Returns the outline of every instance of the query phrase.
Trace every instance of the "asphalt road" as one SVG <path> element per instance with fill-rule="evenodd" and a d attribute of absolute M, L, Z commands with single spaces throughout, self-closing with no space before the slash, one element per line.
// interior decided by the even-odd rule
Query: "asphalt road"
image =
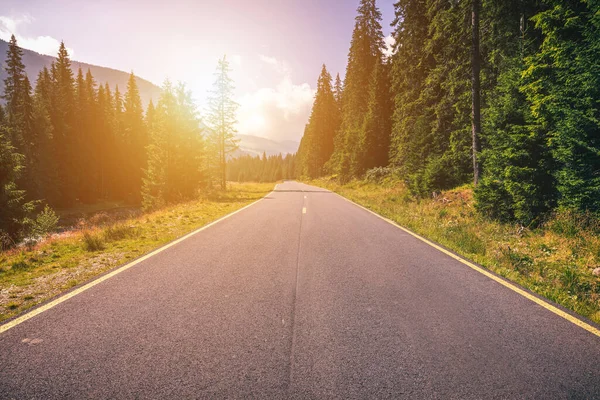
<path fill-rule="evenodd" d="M 362 209 L 325 190 L 288 181 L 263 200 L 0 335 L 0 399 L 146 399 L 185 398 L 364 399 L 387 398 L 491 399 L 536 398 L 543 399 L 600 398 L 600 339 Z"/>

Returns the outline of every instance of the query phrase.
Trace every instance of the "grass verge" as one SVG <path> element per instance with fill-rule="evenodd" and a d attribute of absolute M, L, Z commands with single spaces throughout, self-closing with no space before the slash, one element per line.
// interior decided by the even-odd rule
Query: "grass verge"
<path fill-rule="evenodd" d="M 102 273 L 121 265 L 261 198 L 273 189 L 273 183 L 260 184 L 233 184 L 228 192 L 217 192 L 203 199 L 167 207 L 161 210 L 116 221 L 105 215 L 95 215 L 86 220 L 80 221 L 77 229 L 53 236 L 33 248 L 22 248 L 0 253 L 0 322 L 22 312 Z"/>
<path fill-rule="evenodd" d="M 332 179 L 320 179 L 310 183 L 329 189 L 390 219 L 422 236 L 434 241 L 479 264 L 595 322 L 600 324 L 600 277 L 593 275 L 593 270 L 600 265 L 600 222 L 567 213 L 558 214 L 538 229 L 532 230 L 516 225 L 498 223 L 481 217 L 475 210 L 472 189 L 465 187 L 440 193 L 434 199 L 414 199 L 402 183 L 394 179 L 384 179 L 380 182 L 356 181 L 341 185 Z"/>

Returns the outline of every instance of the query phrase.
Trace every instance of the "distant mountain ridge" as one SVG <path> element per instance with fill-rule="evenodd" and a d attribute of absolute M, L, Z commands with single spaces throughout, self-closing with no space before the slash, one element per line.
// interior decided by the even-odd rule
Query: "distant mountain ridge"
<path fill-rule="evenodd" d="M 255 156 L 256 155 L 262 156 L 263 152 L 268 156 L 280 154 L 284 155 L 296 153 L 300 143 L 292 140 L 278 141 L 256 136 L 238 134 L 237 137 L 240 141 L 239 144 L 240 150 L 247 154 Z"/>
<path fill-rule="evenodd" d="M 72 61 L 72 69 L 75 75 L 80 66 L 85 74 L 89 68 L 96 82 L 103 85 L 107 82 L 113 91 L 118 86 L 121 93 L 125 93 L 129 74 L 130 73 L 110 68 L 98 66 L 76 61 Z M 51 56 L 40 54 L 34 51 L 23 48 L 23 61 L 27 75 L 34 86 L 39 72 L 46 66 L 50 68 L 51 63 L 57 59 Z M 156 103 L 160 95 L 160 88 L 156 85 L 140 77 L 136 77 L 140 95 L 145 108 L 151 99 Z M 9 43 L 0 39 L 0 64 L 4 66 Z M 0 68 L 0 94 L 4 91 L 4 81 L 6 74 L 3 68 Z"/>

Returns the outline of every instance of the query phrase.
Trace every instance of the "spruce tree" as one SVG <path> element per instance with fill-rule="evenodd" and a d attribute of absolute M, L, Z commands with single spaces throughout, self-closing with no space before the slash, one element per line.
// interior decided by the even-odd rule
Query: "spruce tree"
<path fill-rule="evenodd" d="M 73 73 L 71 69 L 71 62 L 65 44 L 61 42 L 56 62 L 52 64 L 51 70 L 53 83 L 52 92 L 52 103 L 50 114 L 52 120 L 54 145 L 57 164 L 57 183 L 60 194 L 60 206 L 72 205 L 78 196 L 78 188 L 77 181 L 78 175 L 77 166 L 77 140 L 75 128 L 75 94 Z"/>
<path fill-rule="evenodd" d="M 378 62 L 373 70 L 369 90 L 369 101 L 367 114 L 366 114 L 361 131 L 361 141 L 359 145 L 361 149 L 361 159 L 359 164 L 358 173 L 361 174 L 370 168 L 387 166 L 389 161 L 389 153 L 391 130 L 393 108 L 392 95 L 390 91 L 390 76 L 389 65 L 383 62 Z"/>
<path fill-rule="evenodd" d="M 541 217 L 554 207 L 556 201 L 554 172 L 554 163 L 547 145 L 547 137 L 542 127 L 536 124 L 522 88 L 525 84 L 523 73 L 526 67 L 525 60 L 536 52 L 540 44 L 539 34 L 528 21 L 541 10 L 541 5 L 535 0 L 509 0 L 499 3 L 484 3 L 483 11 L 490 33 L 482 37 L 483 54 L 489 54 L 487 61 L 488 65 L 482 87 L 484 103 L 481 163 L 483 167 L 482 179 L 475 190 L 476 208 L 486 216 L 503 221 L 516 221 L 527 226 L 541 222 Z"/>
<path fill-rule="evenodd" d="M 155 209 L 167 204 L 190 199 L 196 197 L 200 188 L 205 184 L 204 171 L 203 167 L 205 154 L 203 139 L 195 109 L 190 93 L 182 84 L 174 89 L 170 82 L 166 81 L 162 88 L 160 99 L 156 107 L 149 107 L 146 118 L 150 131 L 150 142 L 147 148 L 148 163 L 144 173 L 142 192 L 142 204 L 145 209 Z"/>
<path fill-rule="evenodd" d="M 114 140 L 114 156 L 112 170 L 112 175 L 114 180 L 115 196 L 121 200 L 127 200 L 127 193 L 129 193 L 127 186 L 127 177 L 123 174 L 124 166 L 128 157 L 126 140 L 124 131 L 123 108 L 123 98 L 117 84 L 112 97 L 112 107 L 111 124 Z"/>
<path fill-rule="evenodd" d="M 7 115 L 6 117 L 3 110 L 0 106 L 0 248 L 7 247 L 15 243 L 19 238 L 22 233 L 24 220 L 29 212 L 33 211 L 34 204 L 30 202 L 25 202 L 25 191 L 20 189 L 17 184 L 22 168 L 23 155 L 17 153 L 15 148 L 12 144 L 10 138 L 11 134 Z"/>
<path fill-rule="evenodd" d="M 55 151 L 53 140 L 53 128 L 50 115 L 52 82 L 48 69 L 44 68 L 38 75 L 37 81 L 33 98 L 33 126 L 32 131 L 35 132 L 35 157 L 32 161 L 32 173 L 36 176 L 34 181 L 35 187 L 28 196 L 33 199 L 39 199 L 48 204 L 57 204 L 60 200 L 57 184 L 57 173 Z"/>
<path fill-rule="evenodd" d="M 400 0 L 395 5 L 394 31 L 393 36 L 397 45 L 397 49 L 392 56 L 392 90 L 394 94 L 394 108 L 393 125 L 390 148 L 390 163 L 396 168 L 409 184 L 414 181 L 413 177 L 424 168 L 426 156 L 430 150 L 431 123 L 432 117 L 425 107 L 425 97 L 424 92 L 427 77 L 434 64 L 434 60 L 426 50 L 429 37 L 430 16 L 427 12 L 427 5 L 425 1 L 419 0 Z"/>
<path fill-rule="evenodd" d="M 554 175 L 557 182 L 558 204 L 566 208 L 585 211 L 600 212 L 600 123 L 600 107 L 597 102 L 600 97 L 600 25 L 598 18 L 598 6 L 588 1 L 566 1 L 546 0 L 548 9 L 537 14 L 533 19 L 544 38 L 538 52 L 528 59 L 524 76 L 525 84 L 523 89 L 527 97 L 535 123 L 544 133 L 556 167 Z"/>
<path fill-rule="evenodd" d="M 157 209 L 165 205 L 167 200 L 168 189 L 168 172 L 172 141 L 169 137 L 169 111 L 173 109 L 173 105 L 175 101 L 172 86 L 169 81 L 166 81 L 161 88 L 161 96 L 156 108 L 148 108 L 148 113 L 146 117 L 149 129 L 149 143 L 147 147 L 147 167 L 144 172 L 142 191 L 142 205 L 145 210 Z"/>
<path fill-rule="evenodd" d="M 148 144 L 147 135 L 143 112 L 142 104 L 135 76 L 132 71 L 129 77 L 127 85 L 127 89 L 124 99 L 123 124 L 124 144 L 124 151 L 127 155 L 124 160 L 123 169 L 125 172 L 126 180 L 125 184 L 129 191 L 132 201 L 139 203 L 141 199 L 142 173 L 146 166 L 146 147 Z"/>
<path fill-rule="evenodd" d="M 335 96 L 334 90 L 332 86 L 332 79 L 324 64 L 317 82 L 317 90 L 314 103 L 306 130 L 304 142 L 300 152 L 302 174 L 314 178 L 322 175 L 324 171 L 324 165 L 330 159 L 334 149 L 334 138 L 339 129 L 341 121 L 340 111 Z"/>
<path fill-rule="evenodd" d="M 22 61 L 23 51 L 18 45 L 15 36 L 11 35 L 6 55 L 5 65 L 4 69 L 6 74 L 4 81 L 4 93 L 2 96 L 6 103 L 5 112 L 6 123 L 11 127 L 11 141 L 18 151 L 23 152 L 23 101 L 23 96 L 26 90 L 24 87 L 24 81 L 26 77 L 25 67 Z"/>
<path fill-rule="evenodd" d="M 338 109 L 341 116 L 342 108 L 343 85 L 343 83 L 340 77 L 339 72 L 336 76 L 334 86 L 334 97 L 338 106 Z"/>
<path fill-rule="evenodd" d="M 392 162 L 399 168 L 412 191 L 421 195 L 430 195 L 432 191 L 449 188 L 467 182 L 473 175 L 472 161 L 470 56 L 471 52 L 471 4 L 466 2 L 449 2 L 442 0 L 403 0 L 396 3 L 395 36 L 397 49 L 393 57 L 393 77 L 395 97 L 395 109 L 391 151 Z"/>
<path fill-rule="evenodd" d="M 73 134 L 74 146 L 72 157 L 74 158 L 74 163 L 75 167 L 71 174 L 76 175 L 75 181 L 77 193 L 76 195 L 79 200 L 85 203 L 93 203 L 93 199 L 92 192 L 91 171 L 94 165 L 93 158 L 95 149 L 91 140 L 89 128 L 89 110 L 86 86 L 81 66 L 78 70 L 75 82 L 75 105 L 76 109 L 74 130 Z"/>
<path fill-rule="evenodd" d="M 367 88 L 376 64 L 382 60 L 383 54 L 384 40 L 381 25 L 381 14 L 374 0 L 361 0 L 357 10 L 358 14 L 356 18 L 350 46 L 345 82 L 341 129 L 337 135 L 341 136 L 335 140 L 336 144 L 335 152 L 329 165 L 330 171 L 340 173 L 343 179 L 357 174 L 362 167 L 360 163 L 361 158 L 360 137 L 365 116 L 368 110 L 369 94 Z"/>
<path fill-rule="evenodd" d="M 207 121 L 211 129 L 209 135 L 210 151 L 213 155 L 212 164 L 213 175 L 219 184 L 222 190 L 226 190 L 226 181 L 227 161 L 228 155 L 238 148 L 238 141 L 235 136 L 236 112 L 238 105 L 233 99 L 234 93 L 234 87 L 233 82 L 229 75 L 231 70 L 225 55 L 223 58 L 219 60 L 215 75 L 215 80 L 209 101 L 208 117 Z"/>

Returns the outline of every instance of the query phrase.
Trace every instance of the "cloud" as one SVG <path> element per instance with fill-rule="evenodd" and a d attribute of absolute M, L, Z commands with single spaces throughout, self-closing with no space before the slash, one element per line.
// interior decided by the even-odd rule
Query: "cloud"
<path fill-rule="evenodd" d="M 292 69 L 286 61 L 281 61 L 273 57 L 266 56 L 264 55 L 260 55 L 260 60 L 265 63 L 273 67 L 276 72 L 281 75 L 288 76 L 291 74 Z"/>
<path fill-rule="evenodd" d="M 237 66 L 241 66 L 242 64 L 242 57 L 243 56 L 234 54 L 230 57 L 232 64 L 236 65 Z"/>
<path fill-rule="evenodd" d="M 383 50 L 382 48 L 384 56 L 388 58 L 392 56 L 394 52 L 395 39 L 391 34 L 383 39 L 386 47 Z"/>
<path fill-rule="evenodd" d="M 20 35 L 20 28 L 24 25 L 28 25 L 34 22 L 34 18 L 28 15 L 23 15 L 15 17 L 0 16 L 0 39 L 7 41 L 9 41 L 12 35 L 14 34 L 20 47 L 34 51 L 39 53 L 53 56 L 57 55 L 60 45 L 60 41 L 50 36 L 39 36 L 31 37 Z M 70 48 L 67 49 L 71 57 L 73 57 L 74 51 Z"/>
<path fill-rule="evenodd" d="M 237 100 L 240 105 L 238 112 L 238 130 L 240 134 L 245 134 L 265 137 L 275 140 L 292 140 L 299 141 L 302 136 L 305 124 L 307 123 L 314 98 L 315 92 L 308 83 L 295 84 L 291 78 L 291 70 L 286 62 L 278 60 L 272 57 L 260 56 L 261 61 L 272 66 L 279 76 L 279 81 L 274 88 L 262 88 L 244 95 Z"/>

